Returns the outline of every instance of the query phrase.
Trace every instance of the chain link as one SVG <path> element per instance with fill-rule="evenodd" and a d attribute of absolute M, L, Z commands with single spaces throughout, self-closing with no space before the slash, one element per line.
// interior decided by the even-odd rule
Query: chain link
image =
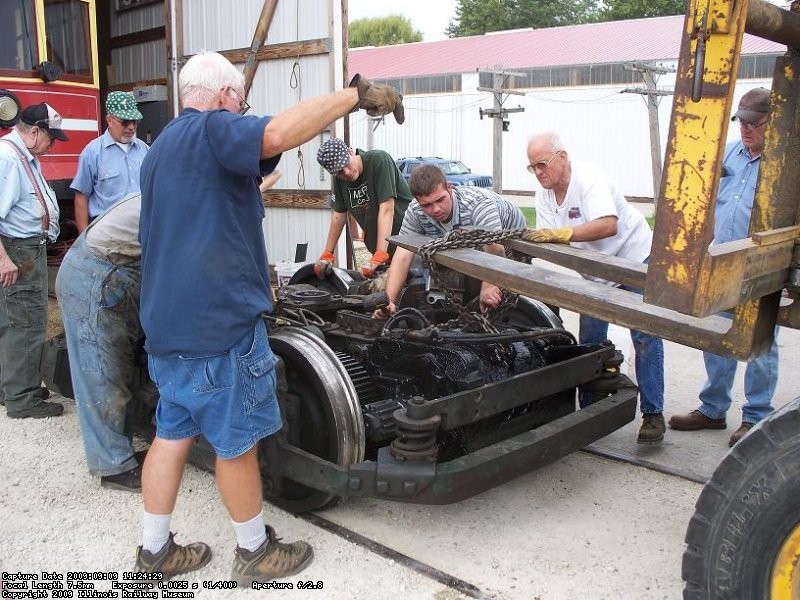
<path fill-rule="evenodd" d="M 460 316 L 438 326 L 442 329 L 449 329 L 458 324 L 472 325 L 487 333 L 499 333 L 498 329 L 491 323 L 493 319 L 510 307 L 516 305 L 517 294 L 501 288 L 503 300 L 498 308 L 488 311 L 485 315 L 478 312 L 468 310 L 452 291 L 444 283 L 438 272 L 438 266 L 434 259 L 435 254 L 440 251 L 465 248 L 474 248 L 496 243 L 509 239 L 519 238 L 527 229 L 512 229 L 492 231 L 477 229 L 455 229 L 444 236 L 433 240 L 421 246 L 418 251 L 434 285 L 444 294 L 446 303 L 453 306 Z"/>

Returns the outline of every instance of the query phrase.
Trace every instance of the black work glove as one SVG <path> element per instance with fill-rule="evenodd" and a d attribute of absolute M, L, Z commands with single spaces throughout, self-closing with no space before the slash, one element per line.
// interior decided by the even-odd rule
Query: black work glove
<path fill-rule="evenodd" d="M 356 73 L 348 87 L 357 87 L 359 99 L 357 108 L 364 108 L 369 116 L 382 116 L 392 112 L 398 124 L 402 124 L 404 120 L 404 108 L 402 102 L 403 96 L 394 87 L 384 84 L 374 84 Z"/>

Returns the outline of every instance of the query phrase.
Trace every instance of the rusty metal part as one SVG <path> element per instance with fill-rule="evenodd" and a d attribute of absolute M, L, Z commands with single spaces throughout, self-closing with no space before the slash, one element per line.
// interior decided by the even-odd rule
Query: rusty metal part
<path fill-rule="evenodd" d="M 491 231 L 479 229 L 456 229 L 441 238 L 430 240 L 421 246 L 418 251 L 423 260 L 423 264 L 430 274 L 434 287 L 438 288 L 444 296 L 444 303 L 454 307 L 458 313 L 458 317 L 439 326 L 444 329 L 456 325 L 474 325 L 479 330 L 488 333 L 498 333 L 497 329 L 491 322 L 489 315 L 483 315 L 475 311 L 467 310 L 445 282 L 438 269 L 434 257 L 437 252 L 450 249 L 480 247 L 501 242 L 507 239 L 519 237 L 526 229 Z M 504 291 L 503 298 L 503 305 L 509 305 L 514 301 Z"/>
<path fill-rule="evenodd" d="M 745 28 L 747 33 L 795 48 L 800 48 L 800 15 L 780 8 L 763 0 L 749 0 L 747 8 L 747 17 Z"/>
<path fill-rule="evenodd" d="M 649 303 L 701 318 L 740 305 L 735 311 L 737 326 L 743 329 L 763 320 L 762 310 L 774 314 L 777 307 L 777 295 L 786 281 L 797 234 L 800 160 L 797 137 L 800 58 L 791 52 L 777 61 L 771 99 L 771 110 L 750 229 L 752 238 L 708 248 L 713 238 L 714 209 L 744 28 L 743 3 L 717 0 L 695 0 L 688 11 L 680 56 L 670 135 L 665 162 L 665 177 L 658 204 L 652 252 L 643 297 Z M 753 29 L 762 34 L 797 36 L 799 15 L 754 1 L 748 13 Z M 706 48 L 703 96 L 700 102 L 690 102 L 696 43 L 691 39 L 694 30 L 707 13 L 711 23 Z"/>
<path fill-rule="evenodd" d="M 635 414 L 638 394 L 636 387 L 627 387 L 606 398 L 542 426 L 495 443 L 476 452 L 442 463 L 396 461 L 385 447 L 380 450 L 377 461 L 367 461 L 348 467 L 334 465 L 295 447 L 281 444 L 274 455 L 276 469 L 285 476 L 289 474 L 304 485 L 345 497 L 380 497 L 402 502 L 444 504 L 458 501 L 510 480 L 523 473 L 550 463 L 587 445 L 631 421 Z"/>

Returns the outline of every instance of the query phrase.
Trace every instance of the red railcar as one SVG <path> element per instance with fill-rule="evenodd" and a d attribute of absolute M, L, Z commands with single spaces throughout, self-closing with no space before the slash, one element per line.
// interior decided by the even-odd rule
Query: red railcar
<path fill-rule="evenodd" d="M 69 142 L 57 142 L 49 153 L 41 157 L 44 174 L 56 192 L 62 207 L 62 219 L 72 217 L 72 196 L 69 185 L 76 172 L 79 154 L 86 144 L 100 134 L 100 113 L 96 19 L 95 0 L 1 0 L 0 5 L 0 135 L 4 135 L 17 121 L 22 107 L 45 101 L 63 116 L 63 128 L 69 137 Z"/>

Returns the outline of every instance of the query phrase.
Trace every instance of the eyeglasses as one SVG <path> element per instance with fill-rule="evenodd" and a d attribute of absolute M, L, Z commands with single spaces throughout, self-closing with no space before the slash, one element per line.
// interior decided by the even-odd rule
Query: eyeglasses
<path fill-rule="evenodd" d="M 124 127 L 129 127 L 127 126 L 135 125 L 134 126 L 138 124 L 138 120 L 121 119 L 117 117 L 112 115 L 112 119 L 119 123 L 120 124 Z"/>
<path fill-rule="evenodd" d="M 750 131 L 754 131 L 766 125 L 768 121 L 767 119 L 757 124 L 745 121 L 738 117 L 735 117 L 734 120 L 738 122 L 740 126 Z"/>
<path fill-rule="evenodd" d="M 541 161 L 527 165 L 527 169 L 530 173 L 535 174 L 537 170 L 542 170 L 548 167 L 553 160 L 562 150 L 557 150 L 545 161 Z"/>
<path fill-rule="evenodd" d="M 251 107 L 247 102 L 235 89 L 231 87 L 230 89 L 235 95 L 239 101 L 239 113 L 237 114 L 243 115 L 247 113 Z"/>

